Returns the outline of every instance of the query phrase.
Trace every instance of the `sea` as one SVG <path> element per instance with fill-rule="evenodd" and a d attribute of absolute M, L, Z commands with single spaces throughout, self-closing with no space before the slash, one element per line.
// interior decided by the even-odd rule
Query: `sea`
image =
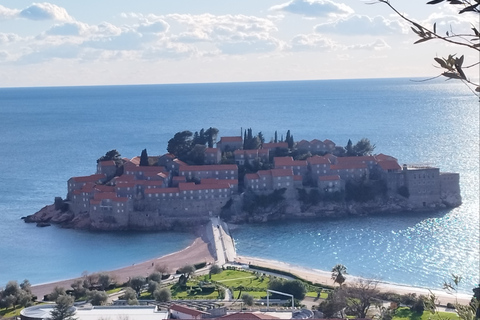
<path fill-rule="evenodd" d="M 65 197 L 69 177 L 94 174 L 97 159 L 113 148 L 129 158 L 139 155 L 145 147 L 149 155 L 164 155 L 168 141 L 177 132 L 185 130 L 198 131 L 203 128 L 217 127 L 221 136 L 240 135 L 242 131 L 251 127 L 254 133 L 262 132 L 268 142 L 277 131 L 280 139 L 289 129 L 295 140 L 329 139 L 342 146 L 366 137 L 376 146 L 375 151 L 397 157 L 401 163 L 439 166 L 443 172 L 459 172 L 463 202 L 460 207 L 432 213 L 402 213 L 360 217 L 231 226 L 238 254 L 282 261 L 295 265 L 329 271 L 336 264 L 345 264 L 350 275 L 379 279 L 386 282 L 437 289 L 454 274 L 462 277 L 458 292 L 469 293 L 480 282 L 479 199 L 479 100 L 460 82 L 438 80 L 422 82 L 407 78 L 378 79 L 151 85 L 9 88 L 0 88 L 0 288 L 11 280 L 22 281 L 26 279 L 35 284 L 77 277 L 83 273 L 111 270 L 177 251 L 191 244 L 195 235 L 175 232 L 93 232 L 52 227 L 41 228 L 22 222 L 21 217 L 32 214 L 53 201 L 56 196 Z"/>

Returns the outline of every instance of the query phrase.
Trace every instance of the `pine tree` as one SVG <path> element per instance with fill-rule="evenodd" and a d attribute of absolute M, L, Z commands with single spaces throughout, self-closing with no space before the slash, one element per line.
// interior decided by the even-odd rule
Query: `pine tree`
<path fill-rule="evenodd" d="M 274 143 L 278 143 L 278 136 L 277 131 L 275 131 L 274 142 Z"/>
<path fill-rule="evenodd" d="M 75 307 L 74 309 L 73 304 L 74 300 L 72 296 L 62 295 L 57 298 L 56 302 L 56 306 L 54 308 L 51 312 L 49 320 L 76 320 L 75 316 L 74 318 L 75 312 Z"/>

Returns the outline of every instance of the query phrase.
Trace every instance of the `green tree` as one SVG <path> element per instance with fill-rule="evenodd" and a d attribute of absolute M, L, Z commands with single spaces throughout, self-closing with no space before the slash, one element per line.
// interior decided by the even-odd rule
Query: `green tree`
<path fill-rule="evenodd" d="M 65 288 L 61 287 L 55 286 L 53 290 L 50 294 L 47 295 L 48 300 L 51 301 L 56 301 L 60 296 L 64 296 L 66 295 L 66 291 Z"/>
<path fill-rule="evenodd" d="M 346 156 L 354 156 L 356 155 L 353 149 L 353 144 L 350 138 L 347 143 L 347 146 L 345 148 L 346 152 Z"/>
<path fill-rule="evenodd" d="M 128 286 L 132 288 L 136 291 L 137 295 L 139 295 L 142 287 L 146 282 L 146 280 L 144 277 L 140 276 L 136 276 L 136 277 L 131 278 L 128 283 Z"/>
<path fill-rule="evenodd" d="M 86 295 L 87 290 L 83 285 L 83 281 L 79 279 L 76 279 L 71 285 L 75 299 L 78 299 Z"/>
<path fill-rule="evenodd" d="M 191 131 L 186 130 L 184 131 L 176 133 L 173 138 L 168 141 L 167 151 L 172 154 L 179 158 L 182 162 L 188 158 L 188 154 L 192 147 L 192 135 L 193 135 Z"/>
<path fill-rule="evenodd" d="M 49 320 L 76 320 L 75 315 L 75 307 L 74 309 L 73 304 L 74 300 L 73 297 L 66 295 L 60 295 L 56 300 L 56 304 L 52 311 L 51 311 Z"/>
<path fill-rule="evenodd" d="M 87 298 L 90 303 L 95 306 L 100 306 L 106 304 L 108 297 L 107 293 L 104 291 L 93 290 L 91 291 L 87 291 Z"/>
<path fill-rule="evenodd" d="M 97 163 L 103 161 L 108 161 L 112 160 L 116 162 L 121 160 L 121 154 L 115 149 L 108 151 L 106 154 L 98 159 L 97 158 Z"/>
<path fill-rule="evenodd" d="M 148 155 L 147 153 L 147 149 L 143 149 L 141 153 L 140 160 L 140 166 L 149 166 Z"/>
<path fill-rule="evenodd" d="M 97 284 L 99 285 L 99 289 L 103 291 L 104 290 L 108 289 L 108 287 L 112 284 L 113 280 L 111 276 L 107 273 L 99 273 L 98 276 Z"/>
<path fill-rule="evenodd" d="M 148 286 L 147 291 L 151 294 L 153 294 L 155 290 L 156 291 L 159 286 L 159 283 L 155 281 L 151 280 L 148 281 Z"/>
<path fill-rule="evenodd" d="M 187 279 L 195 272 L 195 267 L 192 265 L 186 265 L 178 269 L 178 272 L 183 274 Z"/>
<path fill-rule="evenodd" d="M 253 306 L 254 302 L 254 297 L 251 295 L 247 293 L 243 293 L 241 297 L 243 303 L 248 306 Z"/>
<path fill-rule="evenodd" d="M 353 150 L 356 156 L 367 156 L 372 154 L 376 146 L 371 144 L 370 140 L 366 138 L 363 138 L 354 145 L 356 146 L 353 146 Z"/>
<path fill-rule="evenodd" d="M 207 145 L 209 148 L 213 148 L 213 146 L 216 141 L 217 136 L 219 131 L 218 129 L 213 127 L 209 127 L 206 131 L 205 129 L 205 137 L 207 141 Z"/>
<path fill-rule="evenodd" d="M 447 25 L 445 30 L 437 29 L 437 22 L 430 26 L 426 26 L 407 17 L 407 15 L 400 12 L 391 4 L 390 0 L 377 0 L 377 2 L 385 4 L 397 14 L 401 18 L 409 23 L 413 32 L 420 38 L 414 44 L 420 43 L 432 40 L 439 40 L 448 44 L 450 48 L 464 49 L 475 53 L 478 60 L 472 62 L 465 66 L 464 63 L 464 56 L 457 57 L 455 53 L 442 58 L 436 57 L 434 59 L 441 69 L 443 70 L 439 76 L 443 76 L 449 79 L 458 79 L 467 85 L 478 98 L 480 95 L 480 85 L 470 80 L 465 73 L 465 69 L 473 68 L 473 74 L 478 76 L 478 66 L 480 63 L 480 34 L 478 30 L 478 19 L 480 12 L 480 2 L 477 0 L 432 0 L 426 3 L 434 6 L 443 2 L 456 6 L 460 9 L 458 14 L 470 14 L 476 16 L 477 25 L 473 25 L 469 31 L 465 32 L 460 32 Z M 445 23 L 441 23 L 440 26 Z"/>
<path fill-rule="evenodd" d="M 160 272 L 154 271 L 156 272 L 151 273 L 148 277 L 149 280 L 154 281 L 158 283 L 160 283 L 162 279 L 162 274 Z"/>
<path fill-rule="evenodd" d="M 215 264 L 213 264 L 210 268 L 210 269 L 209 273 L 212 274 L 218 274 L 222 272 L 224 270 L 221 267 Z"/>
<path fill-rule="evenodd" d="M 167 302 L 171 300 L 171 293 L 169 289 L 167 288 L 163 288 L 155 291 L 154 294 L 155 300 L 159 302 Z"/>
<path fill-rule="evenodd" d="M 332 269 L 332 280 L 334 280 L 334 283 L 338 283 L 340 286 L 344 283 L 346 279 L 345 276 L 347 273 L 347 269 L 344 265 L 340 264 L 336 264 Z"/>

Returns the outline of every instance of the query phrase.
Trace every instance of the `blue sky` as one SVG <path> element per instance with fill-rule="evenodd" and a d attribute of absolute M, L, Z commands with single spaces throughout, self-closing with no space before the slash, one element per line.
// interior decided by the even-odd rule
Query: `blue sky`
<path fill-rule="evenodd" d="M 439 70 L 434 68 L 433 57 L 467 53 L 438 42 L 411 44 L 417 39 L 408 25 L 395 16 L 389 8 L 382 4 L 368 5 L 369 1 L 351 0 L 278 0 L 189 0 L 159 1 L 93 0 L 35 2 L 19 0 L 3 0 L 0 4 L 0 87 L 177 83 L 253 81 L 399 77 L 426 77 L 438 74 Z M 472 16 L 456 14 L 454 7 L 441 5 L 432 6 L 417 0 L 391 0 L 392 4 L 415 20 L 427 25 L 437 22 L 437 30 L 469 31 Z M 479 59 L 473 55 L 470 60 Z"/>

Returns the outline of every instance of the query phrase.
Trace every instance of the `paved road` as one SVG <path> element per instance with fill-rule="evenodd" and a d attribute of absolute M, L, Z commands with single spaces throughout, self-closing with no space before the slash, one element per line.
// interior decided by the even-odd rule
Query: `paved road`
<path fill-rule="evenodd" d="M 233 240 L 229 234 L 228 227 L 225 222 L 224 224 L 218 217 L 211 217 L 211 226 L 213 234 L 213 242 L 215 246 L 217 257 L 216 263 L 221 266 L 225 265 L 228 262 L 234 262 L 236 257 L 236 253 Z"/>

